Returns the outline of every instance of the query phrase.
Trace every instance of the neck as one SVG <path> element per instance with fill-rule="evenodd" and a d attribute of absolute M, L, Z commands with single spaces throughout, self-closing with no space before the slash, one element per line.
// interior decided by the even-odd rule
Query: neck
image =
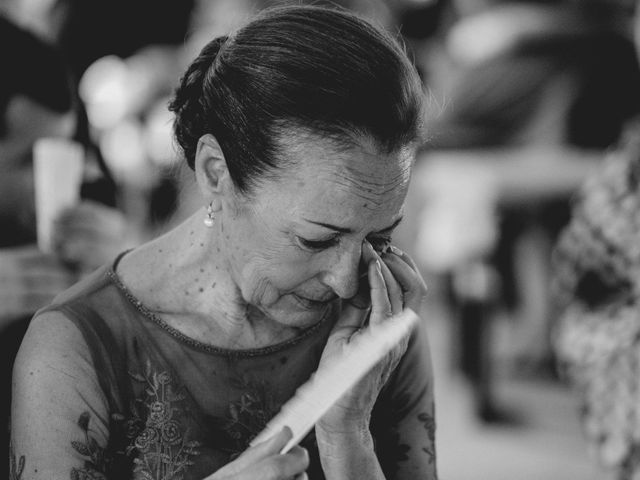
<path fill-rule="evenodd" d="M 221 224 L 216 224 L 210 229 L 202 223 L 203 213 L 199 211 L 183 223 L 166 234 L 132 252 L 123 259 L 119 272 L 124 282 L 138 299 L 163 320 L 189 337 L 223 348 L 260 348 L 291 338 L 299 332 L 279 326 L 270 320 L 244 300 L 236 283 L 229 263 Z"/>

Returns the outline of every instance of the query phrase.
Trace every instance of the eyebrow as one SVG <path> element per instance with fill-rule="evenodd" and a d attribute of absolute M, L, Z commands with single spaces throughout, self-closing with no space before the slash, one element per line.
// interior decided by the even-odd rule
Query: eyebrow
<path fill-rule="evenodd" d="M 321 222 L 312 221 L 312 220 L 305 219 L 307 222 L 327 228 L 336 231 L 336 232 L 348 234 L 353 232 L 353 230 L 348 228 L 338 226 Z M 390 226 L 380 230 L 375 233 L 385 233 L 393 230 L 400 224 L 403 219 L 402 215 Z"/>

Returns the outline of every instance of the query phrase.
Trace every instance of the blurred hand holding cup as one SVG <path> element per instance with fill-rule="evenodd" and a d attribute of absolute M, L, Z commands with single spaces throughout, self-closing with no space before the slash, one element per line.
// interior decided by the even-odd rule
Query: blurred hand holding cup
<path fill-rule="evenodd" d="M 45 253 L 53 253 L 52 237 L 53 223 L 62 211 L 78 203 L 81 182 L 83 177 L 84 157 L 84 148 L 78 143 L 69 139 L 59 138 L 40 138 L 34 145 L 33 157 L 34 171 L 34 181 L 38 247 Z"/>

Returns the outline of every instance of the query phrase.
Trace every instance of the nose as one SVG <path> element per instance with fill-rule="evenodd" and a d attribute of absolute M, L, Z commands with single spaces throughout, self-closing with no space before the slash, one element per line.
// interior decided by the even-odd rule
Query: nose
<path fill-rule="evenodd" d="M 323 273 L 322 282 L 331 288 L 335 294 L 342 298 L 346 299 L 355 296 L 358 291 L 359 277 L 359 271 L 362 253 L 360 248 L 354 248 L 335 250 L 332 258 Z"/>

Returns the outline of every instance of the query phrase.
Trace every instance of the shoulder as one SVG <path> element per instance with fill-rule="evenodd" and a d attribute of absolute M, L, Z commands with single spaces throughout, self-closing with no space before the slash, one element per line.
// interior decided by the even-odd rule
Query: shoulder
<path fill-rule="evenodd" d="M 110 265 L 104 265 L 56 297 L 51 304 L 38 311 L 32 321 L 34 330 L 43 331 L 49 328 L 53 325 L 64 324 L 68 326 L 74 325 L 91 347 L 96 343 L 115 342 L 121 331 L 130 320 L 132 315 L 132 302 L 128 299 L 126 294 L 118 285 L 119 281 Z"/>
<path fill-rule="evenodd" d="M 120 326 L 120 317 L 117 306 L 110 307 L 114 302 L 99 301 L 94 302 L 89 298 L 71 295 L 39 311 L 32 319 L 20 346 L 13 370 L 14 384 L 21 384 L 26 387 L 44 391 L 57 389 L 63 385 L 70 387 L 68 380 L 79 383 L 86 381 L 91 389 L 106 391 L 115 382 L 113 368 L 122 358 L 123 344 L 122 338 L 126 333 Z"/>
<path fill-rule="evenodd" d="M 98 445 L 106 445 L 109 434 L 109 406 L 92 361 L 88 348 L 76 326 L 61 312 L 52 311 L 42 313 L 33 319 L 18 353 L 13 372 L 11 428 L 12 444 L 30 478 L 37 479 L 68 477 L 69 473 L 80 467 L 86 459 L 78 441 L 87 430 L 90 414 L 94 419 L 91 425 L 91 435 L 97 452 Z"/>
<path fill-rule="evenodd" d="M 40 404 L 65 403 L 77 397 L 84 400 L 91 399 L 99 404 L 104 402 L 104 386 L 100 380 L 97 367 L 89 345 L 79 328 L 63 312 L 49 311 L 36 316 L 31 322 L 19 349 L 13 369 L 13 395 L 23 401 L 28 398 L 30 404 Z M 101 371 L 101 376 L 107 373 Z"/>
<path fill-rule="evenodd" d="M 89 349 L 80 331 L 71 319 L 59 311 L 46 311 L 35 316 L 31 322 L 20 347 L 14 369 L 14 378 L 22 373 L 32 377 L 37 372 L 48 370 L 72 363 L 77 359 L 85 362 L 90 360 Z"/>
<path fill-rule="evenodd" d="M 52 303 L 53 306 L 59 305 L 79 299 L 86 299 L 93 292 L 100 290 L 109 284 L 108 273 L 111 268 L 112 267 L 108 264 L 97 269 L 55 297 Z"/>

